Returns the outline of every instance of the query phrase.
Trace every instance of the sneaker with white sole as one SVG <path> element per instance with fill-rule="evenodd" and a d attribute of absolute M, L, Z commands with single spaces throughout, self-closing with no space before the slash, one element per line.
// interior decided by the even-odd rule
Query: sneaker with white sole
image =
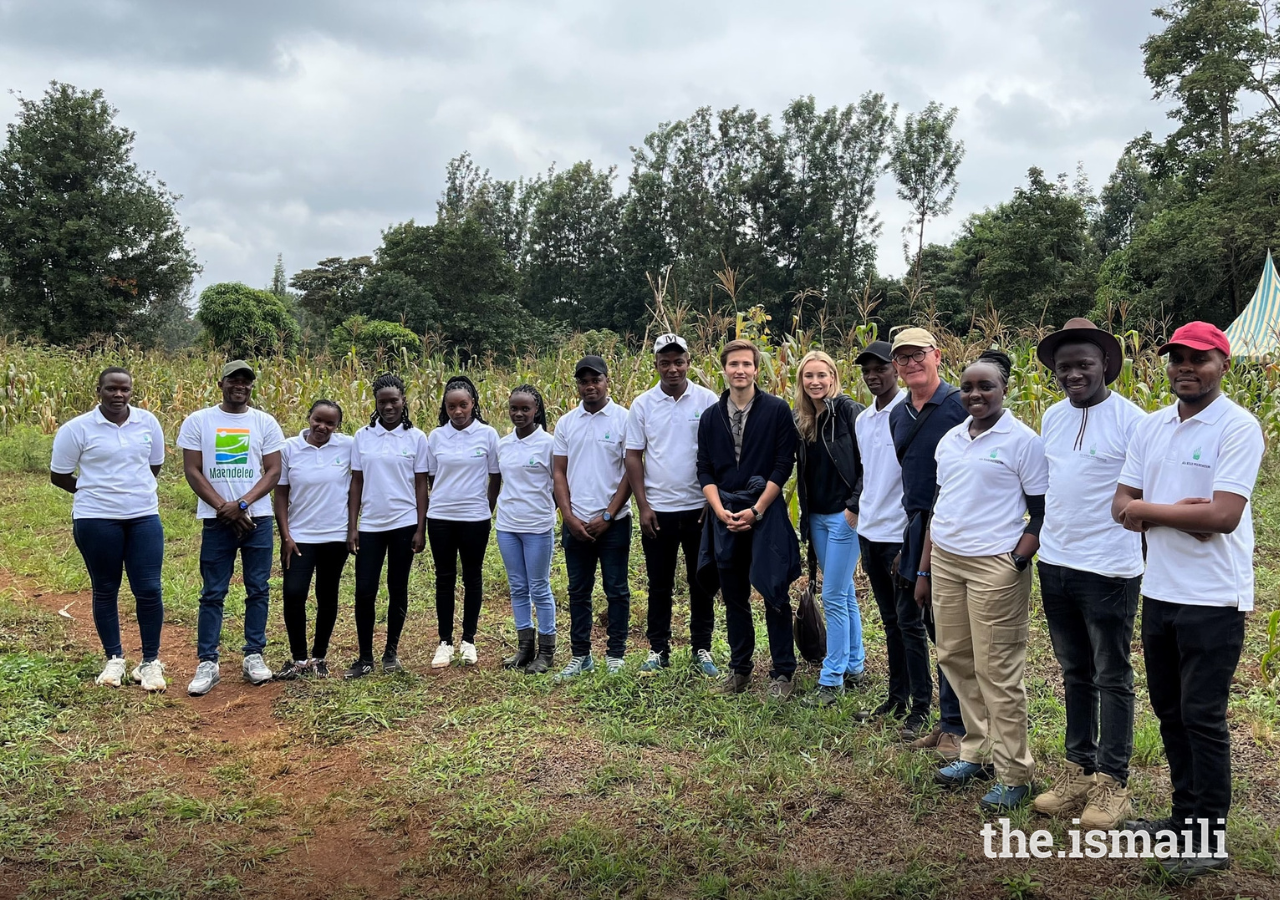
<path fill-rule="evenodd" d="M 165 669 L 164 664 L 157 659 L 142 663 L 134 669 L 131 676 L 134 681 L 140 684 L 143 689 L 149 692 L 164 692 L 167 688 L 167 683 L 163 675 Z"/>
<path fill-rule="evenodd" d="M 478 661 L 478 655 L 476 647 L 471 642 L 463 641 L 460 647 L 460 654 L 463 665 L 476 665 Z"/>
<path fill-rule="evenodd" d="M 97 685 L 116 687 L 121 686 L 127 667 L 126 660 L 122 657 L 113 657 L 108 660 L 101 673 L 95 680 Z"/>
<path fill-rule="evenodd" d="M 444 668 L 450 665 L 454 656 L 454 649 L 451 643 L 441 642 L 433 658 L 431 665 L 432 668 Z"/>
<path fill-rule="evenodd" d="M 245 656 L 242 663 L 242 672 L 245 680 L 254 685 L 259 685 L 273 680 L 273 672 L 266 664 L 261 653 L 254 653 Z"/>
<path fill-rule="evenodd" d="M 650 650 L 646 659 L 641 665 L 638 671 L 641 676 L 650 676 L 669 666 L 669 658 L 664 656 L 659 652 Z"/>
<path fill-rule="evenodd" d="M 557 682 L 561 682 L 573 679 L 582 674 L 593 672 L 596 667 L 592 656 L 588 654 L 583 656 L 573 656 L 563 670 L 554 677 Z"/>
<path fill-rule="evenodd" d="M 607 674 L 614 675 L 622 673 L 625 667 L 625 659 L 622 657 L 606 656 L 606 666 Z"/>
<path fill-rule="evenodd" d="M 208 693 L 220 680 L 220 668 L 218 663 L 214 661 L 201 661 L 198 665 L 193 680 L 189 683 L 188 692 L 191 696 L 201 696 Z"/>
<path fill-rule="evenodd" d="M 705 676 L 714 678 L 720 676 L 720 671 L 715 664 L 711 651 L 707 649 L 701 649 L 696 651 L 694 662 L 697 669 Z"/>

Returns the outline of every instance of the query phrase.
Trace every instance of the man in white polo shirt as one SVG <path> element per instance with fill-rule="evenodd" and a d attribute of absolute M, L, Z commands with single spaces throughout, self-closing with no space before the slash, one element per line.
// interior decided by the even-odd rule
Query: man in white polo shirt
<path fill-rule="evenodd" d="M 718 401 L 717 394 L 688 380 L 690 357 L 686 341 L 675 333 L 660 335 L 654 343 L 655 367 L 660 377 L 658 384 L 635 399 L 629 411 L 626 441 L 626 468 L 630 485 L 638 506 L 642 545 L 649 583 L 647 633 L 651 648 L 647 660 L 641 665 L 640 675 L 651 674 L 669 665 L 673 592 L 678 555 L 683 549 L 689 593 L 691 650 L 694 664 L 707 676 L 719 675 L 710 652 L 714 618 L 713 596 L 704 589 L 696 576 L 705 501 L 696 477 L 697 433 L 701 414 Z"/>
<path fill-rule="evenodd" d="M 1160 865 L 1174 876 L 1190 877 L 1226 867 L 1225 822 L 1231 802 L 1230 739 L 1226 716 L 1231 684 L 1243 646 L 1246 614 L 1254 605 L 1254 537 L 1250 501 L 1265 448 L 1261 429 L 1255 417 L 1222 394 L 1221 381 L 1230 367 L 1230 345 L 1225 335 L 1211 323 L 1193 322 L 1179 328 L 1158 353 L 1168 355 L 1166 372 L 1179 402 L 1149 415 L 1138 425 L 1130 444 L 1113 503 L 1113 517 L 1130 531 L 1145 532 L 1148 550 L 1143 589 L 1142 637 L 1151 705 L 1159 720 L 1172 786 L 1172 816 L 1163 819 L 1125 823 L 1127 827 L 1155 833 L 1191 831 L 1190 857 L 1162 860 Z"/>
<path fill-rule="evenodd" d="M 575 380 L 582 403 L 559 419 L 555 428 L 553 451 L 553 479 L 555 500 L 562 517 L 562 539 L 569 585 L 571 660 L 557 678 L 562 681 L 595 669 L 591 652 L 592 600 L 598 564 L 608 607 L 608 641 L 605 661 L 610 674 L 622 671 L 629 624 L 630 602 L 628 571 L 631 534 L 630 487 L 625 471 L 624 450 L 629 410 L 610 400 L 607 364 L 599 355 L 587 355 L 575 366 Z"/>

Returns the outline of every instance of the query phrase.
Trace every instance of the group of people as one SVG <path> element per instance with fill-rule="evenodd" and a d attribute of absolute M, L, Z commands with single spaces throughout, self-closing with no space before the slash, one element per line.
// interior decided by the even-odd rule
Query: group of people
<path fill-rule="evenodd" d="M 912 327 L 865 347 L 855 361 L 873 402 L 865 408 L 845 394 L 835 361 L 817 349 L 800 360 L 793 405 L 757 387 L 761 353 L 748 340 L 729 341 L 719 355 L 727 390 L 719 395 L 689 380 L 690 348 L 678 334 L 663 334 L 652 347 L 658 383 L 625 408 L 611 399 L 607 361 L 589 354 L 574 369 L 580 402 L 550 429 L 540 391 L 527 383 L 509 394 L 510 432 L 502 437 L 483 418 L 475 385 L 462 374 L 446 383 L 435 428 L 425 434 L 409 419 L 402 380 L 385 374 L 372 384 L 375 409 L 353 438 L 341 433 L 343 410 L 331 400 L 316 400 L 301 434 L 286 440 L 274 418 L 249 404 L 256 372 L 241 360 L 221 372 L 222 402 L 187 417 L 177 439 L 203 524 L 197 670 L 188 692 L 202 696 L 218 684 L 223 603 L 238 552 L 246 593 L 242 671 L 249 683 L 325 674 L 343 567 L 354 553 L 358 657 L 342 674 L 355 679 L 374 673 L 375 600 L 385 567 L 389 599 L 381 670 L 397 672 L 411 563 L 429 545 L 434 562 L 439 641 L 431 666 L 476 665 L 483 562 L 496 510 L 497 542 L 508 577 L 518 645 L 503 667 L 538 675 L 553 667 L 557 630 L 550 575 L 557 512 L 568 579 L 570 654 L 558 680 L 594 671 L 592 598 L 598 568 L 607 604 L 606 672 L 622 671 L 630 623 L 629 562 L 634 501 L 648 581 L 646 676 L 672 665 L 672 604 L 681 555 L 688 588 L 691 665 L 708 677 L 721 675 L 712 653 L 716 592 L 722 596 L 729 653 L 723 691 L 748 691 L 756 655 L 752 589 L 762 597 L 770 660 L 768 696 L 788 699 L 797 686 L 791 593 L 806 542 L 821 571 L 828 651 L 809 703 L 825 707 L 868 680 L 854 572 L 861 561 L 882 621 L 889 678 L 885 700 L 857 717 L 893 723 L 909 746 L 943 758 L 934 779 L 950 788 L 991 781 L 981 806 L 1003 812 L 1032 801 L 1037 812 L 1077 819 L 1087 828 L 1180 832 L 1185 820 L 1207 820 L 1214 838 L 1222 833 L 1231 795 L 1227 699 L 1253 597 L 1251 494 L 1265 448 L 1257 419 L 1221 393 L 1231 351 L 1224 333 L 1202 321 L 1182 326 L 1161 349 L 1177 403 L 1149 415 L 1110 389 L 1125 362 L 1120 342 L 1085 319 L 1073 319 L 1036 348 L 1066 395 L 1046 411 L 1039 434 L 1004 408 L 1012 364 L 998 349 L 982 353 L 952 386 L 940 378 L 941 350 L 930 332 Z M 97 682 L 118 687 L 126 674 L 116 604 L 123 569 L 136 597 L 143 659 L 131 676 L 148 690 L 162 690 L 160 569 L 164 550 L 154 481 L 165 452 L 156 417 L 132 405 L 130 373 L 111 367 L 97 381 L 98 407 L 64 424 L 55 438 L 51 481 L 73 494 L 74 535 L 93 582 L 94 616 L 108 661 Z M 1050 789 L 1034 797 L 1024 680 L 1033 560 L 1037 555 L 1043 607 L 1066 696 L 1066 767 Z M 1130 648 L 1140 597 L 1148 686 L 1169 761 L 1174 805 L 1165 819 L 1129 821 L 1134 694 Z M 263 660 L 274 530 L 278 529 L 289 659 L 273 673 Z M 1179 874 L 1194 875 L 1226 864 L 1193 836 L 1189 856 L 1167 862 Z M 800 511 L 798 535 L 782 492 L 795 471 Z M 463 585 L 461 640 L 455 645 L 455 589 L 460 565 Z M 314 578 L 317 622 L 308 648 L 306 602 Z M 934 680 L 928 643 L 936 645 L 939 717 L 931 728 Z"/>

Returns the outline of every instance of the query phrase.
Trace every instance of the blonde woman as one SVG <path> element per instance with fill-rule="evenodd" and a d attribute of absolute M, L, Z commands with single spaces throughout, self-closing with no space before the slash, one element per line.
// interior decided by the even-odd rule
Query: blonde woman
<path fill-rule="evenodd" d="M 814 349 L 802 359 L 797 373 L 794 415 L 799 435 L 797 483 L 801 510 L 800 538 L 811 542 L 823 575 L 822 598 L 827 627 L 827 650 L 817 691 L 808 702 L 821 707 L 836 702 L 847 686 L 860 686 L 865 680 L 865 662 L 860 615 L 853 579 L 860 552 L 857 534 L 858 509 L 862 486 L 862 468 L 855 435 L 855 420 L 864 407 L 843 394 L 835 363 L 827 353 Z"/>

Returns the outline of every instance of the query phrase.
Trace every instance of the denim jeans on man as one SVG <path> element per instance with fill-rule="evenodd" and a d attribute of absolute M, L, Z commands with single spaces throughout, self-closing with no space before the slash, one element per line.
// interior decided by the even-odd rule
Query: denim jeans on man
<path fill-rule="evenodd" d="M 702 533 L 702 508 L 677 512 L 657 512 L 658 533 L 653 537 L 642 534 L 641 540 L 648 580 L 648 600 L 647 635 L 651 649 L 666 658 L 670 652 L 672 608 L 676 571 L 680 553 L 684 554 L 689 595 L 691 651 L 710 650 L 714 623 L 714 600 L 697 579 L 696 572 Z"/>
<path fill-rule="evenodd" d="M 1113 577 L 1039 562 L 1042 601 L 1054 653 L 1063 672 L 1066 716 L 1065 748 L 1067 760 L 1082 767 L 1087 775 L 1098 770 L 1126 786 L 1133 741 L 1134 701 L 1134 675 L 1129 657 L 1140 592 L 1141 577 Z"/>
<path fill-rule="evenodd" d="M 554 530 L 538 533 L 511 532 L 498 530 L 497 542 L 507 574 L 514 621 L 518 630 L 534 628 L 533 612 L 536 608 L 538 633 L 549 636 L 556 634 L 555 617 L 555 603 L 550 584 L 550 570 L 554 544 Z"/>
<path fill-rule="evenodd" d="M 269 583 L 273 554 L 273 516 L 254 517 L 255 529 L 241 536 L 233 528 L 214 519 L 204 519 L 199 565 L 204 586 L 199 599 L 198 628 L 198 657 L 200 661 L 218 661 L 223 619 L 223 608 L 233 570 L 237 553 L 241 555 L 243 583 L 245 587 L 244 654 L 261 653 L 265 648 L 269 598 Z"/>
<path fill-rule="evenodd" d="M 1230 736 L 1226 716 L 1231 684 L 1243 648 L 1246 614 L 1233 607 L 1175 604 L 1144 596 L 1142 620 L 1142 643 L 1151 705 L 1159 721 L 1172 787 L 1172 816 L 1179 824 L 1188 818 L 1209 820 L 1209 832 L 1217 833 L 1216 819 L 1226 820 L 1231 802 Z"/>
<path fill-rule="evenodd" d="M 842 686 L 844 675 L 862 673 L 865 667 L 865 654 L 862 637 L 862 625 L 853 577 L 859 554 L 858 536 L 855 529 L 850 527 L 844 511 L 832 514 L 810 514 L 809 519 L 810 535 L 822 574 L 822 602 L 827 631 L 827 652 L 819 678 L 819 684 L 834 687 Z"/>
<path fill-rule="evenodd" d="M 887 662 L 889 671 L 888 702 L 904 713 L 927 718 L 931 709 L 933 687 L 927 636 L 922 611 L 917 605 L 911 592 L 894 574 L 894 561 L 900 552 L 901 544 L 894 542 L 873 542 L 859 536 L 861 559 L 880 613 L 885 633 Z"/>
<path fill-rule="evenodd" d="M 632 526 L 631 515 L 615 522 L 593 541 L 582 541 L 573 536 L 567 528 L 562 528 L 562 543 L 565 553 L 570 611 L 570 636 L 573 656 L 590 655 L 593 618 L 592 601 L 597 565 L 600 569 L 602 584 L 608 605 L 607 655 L 616 658 L 624 657 L 629 628 L 630 608 L 630 591 L 628 581 L 628 566 Z"/>
<path fill-rule="evenodd" d="M 73 520 L 73 538 L 83 557 L 91 579 L 94 623 L 107 657 L 123 657 L 119 622 L 118 597 L 123 572 L 127 572 L 131 591 L 134 596 L 141 639 L 143 662 L 158 658 L 163 618 L 161 575 L 164 547 L 164 535 L 159 516 L 154 514 L 131 519 L 82 518 Z"/>

